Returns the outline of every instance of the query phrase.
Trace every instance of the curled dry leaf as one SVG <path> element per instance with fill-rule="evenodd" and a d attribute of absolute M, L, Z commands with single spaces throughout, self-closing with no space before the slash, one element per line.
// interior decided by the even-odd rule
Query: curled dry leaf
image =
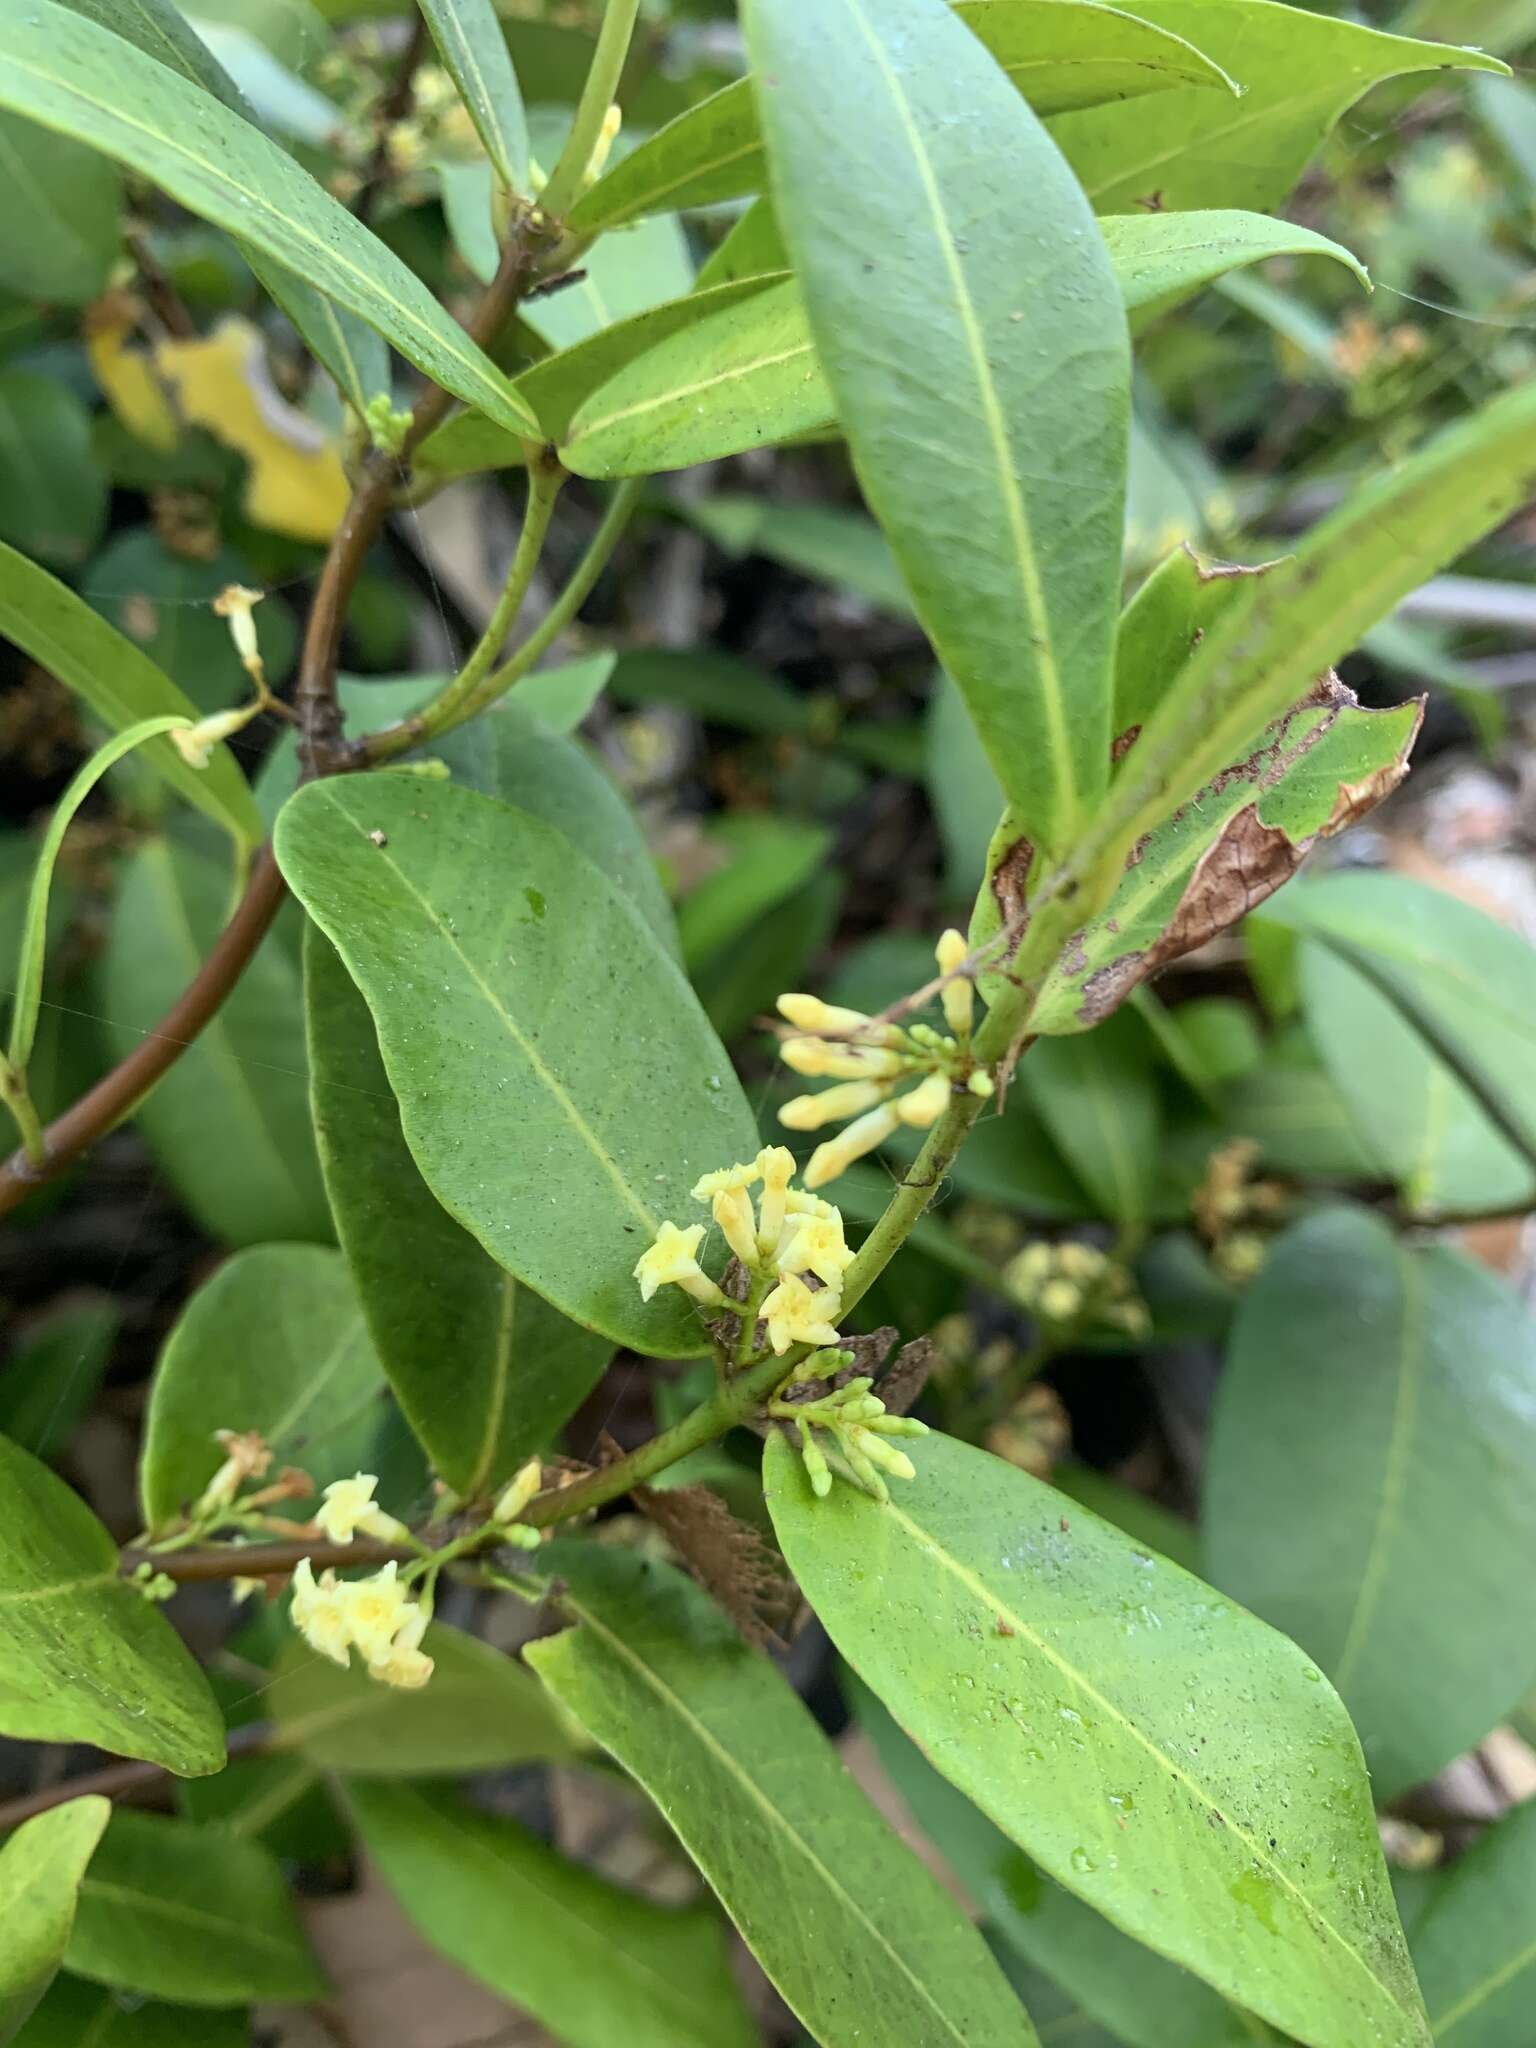
<path fill-rule="evenodd" d="M 635 1488 L 634 1498 L 642 1513 L 659 1528 L 691 1575 L 730 1616 L 745 1639 L 760 1648 L 777 1645 L 799 1598 L 778 1554 L 756 1529 L 734 1516 L 721 1497 L 705 1484 L 663 1489 Z"/>

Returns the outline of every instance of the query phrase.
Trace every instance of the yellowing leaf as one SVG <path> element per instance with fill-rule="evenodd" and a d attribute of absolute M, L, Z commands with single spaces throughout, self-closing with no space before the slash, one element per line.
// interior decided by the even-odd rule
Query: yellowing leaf
<path fill-rule="evenodd" d="M 136 325 L 129 309 L 133 301 L 111 295 L 95 307 L 85 323 L 84 344 L 92 372 L 115 417 L 133 434 L 161 452 L 173 450 L 179 438 L 177 420 L 146 353 L 128 346 Z"/>

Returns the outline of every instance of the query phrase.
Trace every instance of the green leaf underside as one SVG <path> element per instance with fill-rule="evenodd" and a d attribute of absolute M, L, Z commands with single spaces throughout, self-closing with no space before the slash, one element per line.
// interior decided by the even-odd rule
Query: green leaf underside
<path fill-rule="evenodd" d="M 460 788 L 401 776 L 311 786 L 284 808 L 275 837 L 285 876 L 342 956 L 370 1005 L 408 1144 L 436 1197 L 498 1260 L 573 1319 L 642 1351 L 682 1357 L 709 1348 L 698 1306 L 670 1288 L 643 1305 L 631 1270 L 662 1220 L 694 1221 L 691 1186 L 702 1173 L 755 1156 L 760 1142 L 728 1060 L 680 974 L 639 912 L 558 831 L 525 813 Z M 632 1064 L 615 1092 L 615 1060 L 621 1049 Z M 487 873 L 504 879 L 487 893 Z"/>
<path fill-rule="evenodd" d="M 1130 15 L 1062 0 L 975 0 L 954 10 L 1038 114 L 1049 115 L 1077 107 L 1110 104 L 1181 85 L 1232 90 L 1221 70 L 1185 41 Z M 762 190 L 765 167 L 752 84 L 745 79 L 728 86 L 673 120 L 607 173 L 572 209 L 571 225 L 581 232 L 613 227 L 646 213 L 710 205 Z"/>
<path fill-rule="evenodd" d="M 196 2048 L 249 2048 L 250 2031 L 244 2011 L 214 2012 L 205 2008 L 193 2013 L 185 2007 L 144 2000 L 65 1976 L 58 1979 L 23 2033 L 17 2037 L 16 2048 L 187 2048 L 195 2037 Z"/>
<path fill-rule="evenodd" d="M 1329 1672 L 1359 1731 L 1378 1799 L 1389 1800 L 1476 1744 L 1536 1680 L 1536 1588 L 1524 1563 L 1536 1544 L 1536 1323 L 1504 1282 L 1450 1247 L 1405 1248 L 1370 1214 L 1336 1207 L 1296 1226 L 1276 1244 L 1237 1312 L 1207 1460 L 1203 1555 L 1213 1580 L 1294 1638 Z M 1299 1402 L 1309 1421 L 1305 1433 L 1286 1427 Z"/>
<path fill-rule="evenodd" d="M 382 1376 L 342 1254 L 326 1247 L 260 1244 L 225 1261 L 187 1303 L 166 1341 L 151 1390 L 140 1476 L 146 1522 L 155 1530 L 180 1516 L 213 1476 L 225 1455 L 214 1437 L 215 1430 L 258 1431 L 272 1448 L 276 1462 L 305 1468 L 319 1485 L 349 1474 L 381 1418 Z"/>
<path fill-rule="evenodd" d="M 0 1845 L 0 1924 L 5 1928 L 5 1949 L 0 1955 L 0 2042 L 9 2042 L 33 2011 L 57 1972 L 72 1926 L 80 1881 L 111 1814 L 110 1802 L 96 1795 L 73 1799 L 27 1821 Z"/>
<path fill-rule="evenodd" d="M 472 123 L 502 184 L 514 193 L 525 189 L 529 165 L 527 122 L 505 35 L 490 0 L 424 0 L 422 11 L 443 62 L 453 78 Z"/>
<path fill-rule="evenodd" d="M 400 1691 L 378 1684 L 357 1666 L 346 1673 L 295 1639 L 279 1655 L 266 1696 L 284 1748 L 294 1748 L 315 1768 L 368 1778 L 464 1774 L 539 1759 L 564 1759 L 581 1753 L 582 1740 L 523 1666 L 479 1639 L 434 1621 L 422 1644 L 436 1665 L 430 1682 L 418 1691 Z"/>
<path fill-rule="evenodd" d="M 818 1503 L 787 1443 L 770 1443 L 764 1474 L 770 1508 L 790 1565 L 839 1649 L 941 1771 L 1058 1880 L 1120 1927 L 1313 2048 L 1372 2048 L 1429 2041 L 1379 1851 L 1370 1794 L 1354 1732 L 1324 1676 L 1285 1638 L 1025 1473 L 949 1438 L 930 1436 L 917 1450 L 918 1477 L 885 1506 L 845 1483 Z"/>
<path fill-rule="evenodd" d="M 516 1823 L 477 1812 L 448 1794 L 375 1783 L 352 1785 L 347 1798 L 368 1851 L 415 1924 L 436 1948 L 489 1988 L 530 2012 L 571 2048 L 609 2048 L 620 2039 L 639 2048 L 749 2048 L 755 2037 L 729 1973 L 718 1919 L 706 1910 L 665 1908 L 617 1887 L 562 1857 Z"/>
<path fill-rule="evenodd" d="M 181 715 L 196 721 L 198 708 L 139 648 L 105 622 L 87 603 L 27 558 L 0 542 L 0 632 L 74 691 L 115 731 L 157 715 Z M 192 770 L 165 737 L 146 744 L 142 756 L 178 793 L 234 835 L 244 846 L 256 845 L 262 836 L 260 820 L 233 755 L 223 743 L 213 749 L 207 770 Z"/>
<path fill-rule="evenodd" d="M 893 545 L 936 653 L 963 693 L 1003 787 L 1043 844 L 1062 849 L 1107 782 L 1110 660 L 1119 584 L 1130 357 L 1117 283 L 1083 195 L 1037 118 L 944 0 L 908 0 L 894 20 L 855 0 L 779 0 L 744 10 L 777 208 L 823 365 L 867 500 Z"/>
<path fill-rule="evenodd" d="M 0 1437 L 0 1733 L 24 1739 L 89 1743 L 118 1755 L 145 1759 L 184 1776 L 217 1771 L 224 1760 L 224 1726 L 202 1673 L 164 1617 L 118 1576 L 118 1547 L 82 1501 L 41 1463 Z"/>
<path fill-rule="evenodd" d="M 824 2048 L 994 2048 L 1030 2048 L 1036 2037 L 977 1936 L 933 1878 L 906 1851 L 847 1775 L 801 1703 L 762 1655 L 747 1648 L 711 1601 L 670 1568 L 616 1551 L 561 1543 L 545 1554 L 579 1627 L 528 1646 L 527 1657 L 549 1688 L 650 1794 L 708 1880 L 783 1997 Z"/>
<path fill-rule="evenodd" d="M 1154 828 L 1133 850 L 1122 880 L 1102 913 L 1071 939 L 1037 999 L 1030 1027 L 1043 1034 L 1084 1032 L 1105 1017 L 1147 976 L 1238 919 L 1287 881 L 1318 838 L 1332 835 L 1367 810 L 1400 780 L 1422 716 L 1422 699 L 1385 711 L 1360 709 L 1344 686 L 1331 681 L 1267 729 L 1258 742 Z M 995 930 L 1017 913 L 1015 870 L 1027 871 L 1030 847 L 1013 841 L 994 864 L 990 916 L 981 930 Z"/>
<path fill-rule="evenodd" d="M 308 2000 L 324 1994 L 327 1987 L 300 1927 L 278 1864 L 268 1851 L 228 1829 L 120 1810 L 115 1812 L 84 1880 L 66 1962 L 71 1972 L 115 1987 L 201 2006 L 244 2005 L 254 1998 Z"/>
<path fill-rule="evenodd" d="M 599 1377 L 612 1350 L 606 1340 L 567 1321 L 493 1259 L 438 1201 L 421 1177 L 403 1135 L 368 1005 L 324 934 L 310 921 L 304 937 L 305 991 L 315 1128 L 332 1209 L 372 1340 L 407 1420 L 440 1475 L 465 1501 L 483 1498 L 534 1452 L 547 1446 Z"/>
<path fill-rule="evenodd" d="M 1107 218 L 1100 223 L 1134 332 L 1202 286 L 1236 268 L 1279 255 L 1325 255 L 1345 265 L 1368 287 L 1370 278 L 1351 252 L 1322 235 L 1266 215 L 1229 209 L 1177 214 L 1131 215 Z"/>
<path fill-rule="evenodd" d="M 277 145 L 190 82 L 99 25 L 58 8 L 42 9 L 27 0 L 2 0 L 0 15 L 0 103 L 44 126 L 86 141 L 148 178 L 189 210 L 234 233 L 366 320 L 426 374 L 515 433 L 534 426 L 505 379 L 394 253 L 361 226 Z"/>
<path fill-rule="evenodd" d="M 1536 1982 L 1536 1806 L 1527 1801 L 1486 1831 L 1470 1850 L 1457 1860 L 1413 1932 L 1413 1950 L 1438 2048 L 1521 2048 L 1529 2035 L 1532 1992 Z"/>

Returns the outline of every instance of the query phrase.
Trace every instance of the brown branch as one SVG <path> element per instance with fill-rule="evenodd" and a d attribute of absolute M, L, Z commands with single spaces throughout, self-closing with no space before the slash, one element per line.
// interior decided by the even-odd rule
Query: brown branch
<path fill-rule="evenodd" d="M 367 224 L 384 185 L 389 167 L 389 139 L 392 128 L 410 115 L 414 103 L 417 71 L 427 48 L 427 23 L 418 9 L 406 44 L 389 91 L 380 101 L 374 115 L 375 142 L 351 210 L 360 222 Z"/>
<path fill-rule="evenodd" d="M 410 1562 L 421 1554 L 415 1547 L 357 1539 L 347 1544 L 299 1540 L 162 1553 L 129 1549 L 122 1553 L 121 1567 L 128 1576 L 144 1564 L 180 1584 L 289 1575 L 306 1558 L 314 1567 L 375 1566 L 392 1562 Z"/>
<path fill-rule="evenodd" d="M 50 1786 L 0 1804 L 0 1835 L 36 1816 L 82 1796 L 97 1795 L 111 1799 L 130 1798 L 137 1793 L 154 1790 L 173 1775 L 163 1766 L 145 1761 L 125 1761 L 64 1778 Z M 279 1746 L 276 1730 L 268 1723 L 246 1723 L 227 1732 L 227 1754 L 229 1762 L 261 1754 Z"/>

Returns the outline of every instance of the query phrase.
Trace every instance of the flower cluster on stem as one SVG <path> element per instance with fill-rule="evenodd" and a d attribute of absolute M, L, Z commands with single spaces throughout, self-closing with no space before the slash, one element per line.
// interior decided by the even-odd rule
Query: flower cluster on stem
<path fill-rule="evenodd" d="M 926 1425 L 914 1418 L 888 1414 L 869 1377 L 856 1377 L 816 1398 L 795 1400 L 793 1392 L 807 1381 L 825 1378 L 845 1370 L 855 1361 L 852 1351 L 835 1349 L 814 1353 L 797 1369 L 785 1391 L 766 1405 L 770 1418 L 794 1423 L 806 1472 L 815 1495 L 823 1499 L 831 1490 L 832 1470 L 814 1431 L 820 1430 L 829 1436 L 854 1479 L 879 1501 L 888 1499 L 886 1475 L 906 1480 L 916 1477 L 911 1459 L 888 1440 L 894 1436 L 917 1437 L 927 1434 Z"/>

